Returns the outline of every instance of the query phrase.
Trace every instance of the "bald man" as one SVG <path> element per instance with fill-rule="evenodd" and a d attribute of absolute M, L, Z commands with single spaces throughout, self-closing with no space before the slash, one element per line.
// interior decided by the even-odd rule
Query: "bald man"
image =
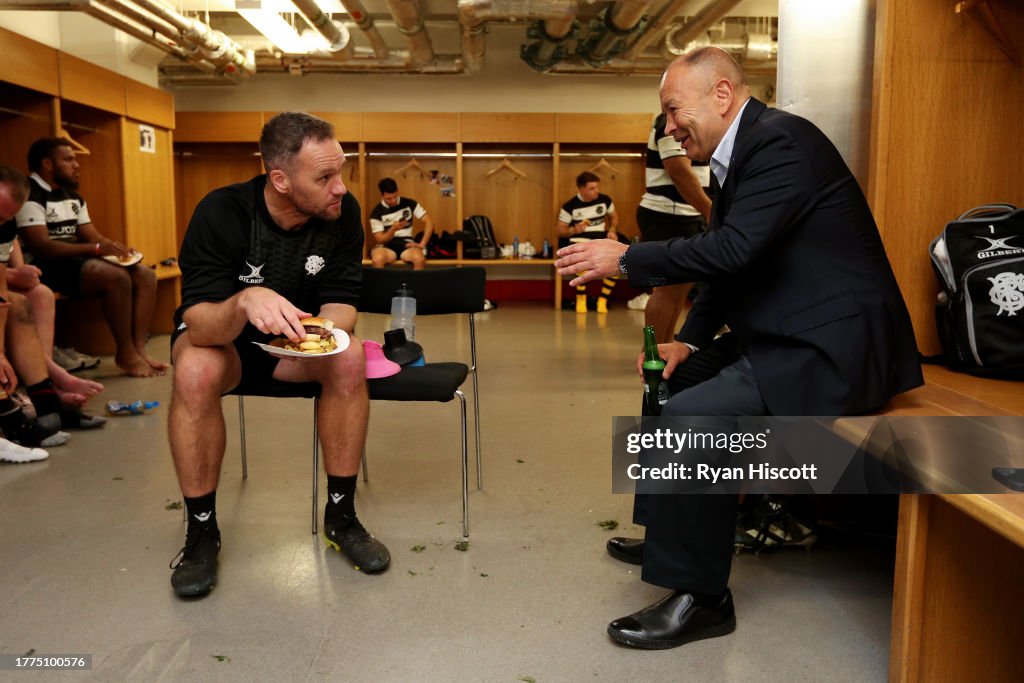
<path fill-rule="evenodd" d="M 680 57 L 666 70 L 659 93 L 669 132 L 692 160 L 709 161 L 716 185 L 708 232 L 689 238 L 624 246 L 607 239 L 569 246 L 558 251 L 561 274 L 580 274 L 571 285 L 623 273 L 638 288 L 694 281 L 706 282 L 675 341 L 658 347 L 667 364 L 664 375 L 677 390 L 661 413 L 668 416 L 813 415 L 854 415 L 878 408 L 894 395 L 923 384 L 911 322 L 864 195 L 833 144 L 808 120 L 768 108 L 751 96 L 742 71 L 725 51 L 704 47 Z M 616 558 L 643 565 L 642 580 L 672 590 L 659 602 L 610 624 L 607 632 L 617 642 L 641 648 L 662 649 L 729 633 L 736 627 L 729 582 L 736 508 L 735 495 L 637 495 L 634 521 L 646 525 L 645 539 L 611 539 L 608 550 Z M 733 333 L 715 338 L 725 324 Z"/>

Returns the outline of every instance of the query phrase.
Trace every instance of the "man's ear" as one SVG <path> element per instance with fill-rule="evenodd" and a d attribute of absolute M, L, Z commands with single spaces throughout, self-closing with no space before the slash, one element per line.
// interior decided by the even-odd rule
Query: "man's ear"
<path fill-rule="evenodd" d="M 287 194 L 290 190 L 290 180 L 285 172 L 279 168 L 268 172 L 268 178 L 276 191 L 282 194 Z"/>
<path fill-rule="evenodd" d="M 735 94 L 732 83 L 727 78 L 720 78 L 715 84 L 713 90 L 713 94 L 717 109 L 722 114 L 728 111 L 732 104 Z"/>
<path fill-rule="evenodd" d="M 41 166 L 44 171 L 53 173 L 52 172 L 54 168 L 54 163 L 52 158 L 43 158 L 41 161 Z"/>

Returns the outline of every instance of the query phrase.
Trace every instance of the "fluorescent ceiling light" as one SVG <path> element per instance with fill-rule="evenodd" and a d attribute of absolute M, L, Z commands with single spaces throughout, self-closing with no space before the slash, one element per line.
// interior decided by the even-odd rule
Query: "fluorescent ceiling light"
<path fill-rule="evenodd" d="M 326 40 L 317 31 L 307 31 L 302 35 L 278 13 L 264 9 L 255 10 L 251 9 L 238 9 L 238 13 L 283 52 L 291 54 L 306 54 L 327 49 Z"/>

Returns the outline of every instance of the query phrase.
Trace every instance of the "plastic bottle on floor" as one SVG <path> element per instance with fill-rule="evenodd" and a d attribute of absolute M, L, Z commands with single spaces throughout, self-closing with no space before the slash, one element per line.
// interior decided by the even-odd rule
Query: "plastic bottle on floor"
<path fill-rule="evenodd" d="M 106 406 L 106 413 L 111 416 L 136 415 L 142 415 L 160 405 L 158 401 L 146 401 L 138 400 L 130 403 L 115 401 L 109 401 Z"/>

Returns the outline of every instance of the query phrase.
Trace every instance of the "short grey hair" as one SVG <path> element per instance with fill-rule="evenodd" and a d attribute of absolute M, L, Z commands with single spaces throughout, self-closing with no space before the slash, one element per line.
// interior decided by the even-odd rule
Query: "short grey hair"
<path fill-rule="evenodd" d="M 289 170 L 294 159 L 308 140 L 318 142 L 328 139 L 335 139 L 334 126 L 327 121 L 303 112 L 284 112 L 273 117 L 263 127 L 260 138 L 260 149 L 264 165 L 268 172 L 274 170 Z"/>
<path fill-rule="evenodd" d="M 26 176 L 15 168 L 7 165 L 0 164 L 0 184 L 6 184 L 12 186 L 12 197 L 18 202 L 24 202 L 28 198 L 30 190 L 30 185 Z"/>

